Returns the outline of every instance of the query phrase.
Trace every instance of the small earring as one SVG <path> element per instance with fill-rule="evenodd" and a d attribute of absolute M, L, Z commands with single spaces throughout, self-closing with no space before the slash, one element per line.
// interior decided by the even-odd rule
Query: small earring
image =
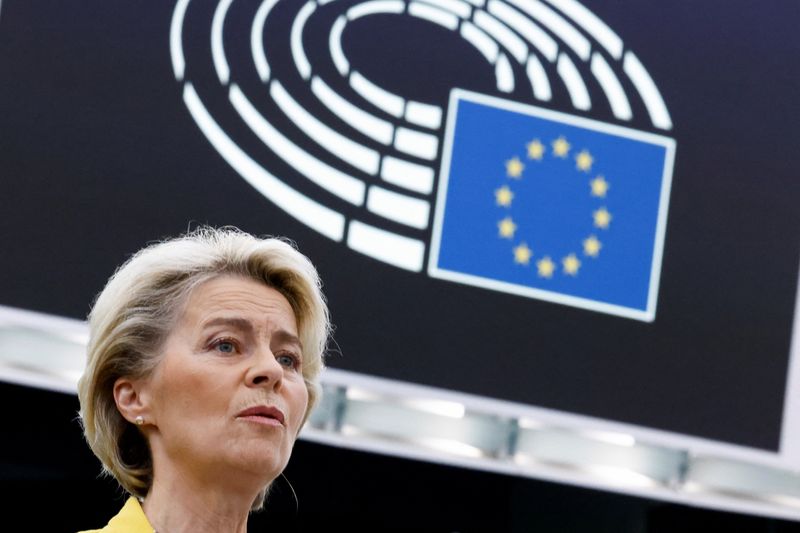
<path fill-rule="evenodd" d="M 144 421 L 144 418 L 140 415 L 136 417 L 135 420 L 136 425 L 140 426 L 143 425 Z"/>

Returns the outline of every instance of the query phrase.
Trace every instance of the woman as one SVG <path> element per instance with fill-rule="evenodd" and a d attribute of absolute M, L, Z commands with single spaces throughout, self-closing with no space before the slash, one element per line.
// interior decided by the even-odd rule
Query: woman
<path fill-rule="evenodd" d="M 328 314 L 317 273 L 310 261 L 287 243 L 277 239 L 259 239 L 237 230 L 202 228 L 182 237 L 152 245 L 138 252 L 115 273 L 97 299 L 89 317 L 90 336 L 87 366 L 78 386 L 83 427 L 87 441 L 105 468 L 131 496 L 122 509 L 101 531 L 114 532 L 246 532 L 248 512 L 262 508 L 270 484 L 286 466 L 295 439 L 319 395 L 317 379 L 323 365 L 323 354 L 330 329 Z"/>

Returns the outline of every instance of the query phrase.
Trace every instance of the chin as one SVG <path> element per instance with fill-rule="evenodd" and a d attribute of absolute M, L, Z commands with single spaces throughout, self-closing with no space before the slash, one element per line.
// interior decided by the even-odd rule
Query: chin
<path fill-rule="evenodd" d="M 284 469 L 288 462 L 288 453 L 283 453 L 271 447 L 268 449 L 256 449 L 238 455 L 236 459 L 237 467 L 242 470 L 257 474 L 262 474 L 267 482 L 271 481 L 279 475 Z"/>

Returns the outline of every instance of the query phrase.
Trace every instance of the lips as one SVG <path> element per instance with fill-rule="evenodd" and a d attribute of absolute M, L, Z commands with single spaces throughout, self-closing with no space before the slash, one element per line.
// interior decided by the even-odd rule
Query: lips
<path fill-rule="evenodd" d="M 241 411 L 237 416 L 237 418 L 245 418 L 257 421 L 262 418 L 265 422 L 268 420 L 273 420 L 278 422 L 282 425 L 284 425 L 285 417 L 283 412 L 279 409 L 273 406 L 261 405 L 263 406 L 255 406 Z"/>

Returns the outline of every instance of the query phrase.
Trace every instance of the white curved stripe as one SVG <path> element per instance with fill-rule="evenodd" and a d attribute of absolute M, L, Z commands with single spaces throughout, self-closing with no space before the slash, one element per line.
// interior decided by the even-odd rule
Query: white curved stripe
<path fill-rule="evenodd" d="M 340 15 L 333 24 L 329 36 L 329 46 L 333 62 L 341 76 L 346 76 L 349 70 L 349 63 L 343 51 L 341 44 L 341 36 L 347 21 L 346 17 L 344 15 Z"/>
<path fill-rule="evenodd" d="M 386 182 L 417 192 L 429 195 L 433 188 L 434 172 L 432 168 L 399 159 L 389 156 L 384 156 L 381 168 L 381 176 Z"/>
<path fill-rule="evenodd" d="M 442 26 L 452 31 L 457 29 L 459 22 L 458 17 L 452 14 L 431 6 L 414 1 L 409 4 L 408 12 L 411 16 L 427 20 L 434 23 Z"/>
<path fill-rule="evenodd" d="M 466 1 L 474 6 L 479 7 L 483 7 L 485 3 L 485 0 L 466 0 Z"/>
<path fill-rule="evenodd" d="M 564 83 L 569 93 L 573 105 L 576 109 L 583 110 L 587 110 L 591 109 L 591 102 L 588 91 L 579 72 L 573 63 L 566 54 L 562 52 L 559 56 L 557 64 L 557 71 Z"/>
<path fill-rule="evenodd" d="M 393 116 L 400 118 L 403 116 L 405 105 L 404 99 L 385 90 L 375 85 L 355 70 L 350 76 L 349 80 L 351 87 L 365 99 L 378 108 Z"/>
<path fill-rule="evenodd" d="M 433 135 L 416 131 L 401 127 L 397 127 L 394 145 L 398 150 L 423 159 L 434 160 L 438 150 L 438 138 Z"/>
<path fill-rule="evenodd" d="M 361 133 L 387 146 L 391 145 L 394 134 L 394 128 L 391 123 L 376 117 L 349 102 L 332 89 L 317 75 L 312 78 L 311 88 L 316 97 L 337 116 Z"/>
<path fill-rule="evenodd" d="M 352 220 L 349 224 L 348 228 L 347 245 L 352 249 L 361 253 L 403 269 L 418 272 L 422 270 L 425 248 L 424 242 L 409 238 L 368 225 L 357 220 Z"/>
<path fill-rule="evenodd" d="M 384 13 L 395 14 L 402 13 L 406 7 L 401 0 L 373 0 L 351 7 L 346 13 L 348 20 L 354 20 L 361 17 L 376 14 L 380 14 Z"/>
<path fill-rule="evenodd" d="M 303 29 L 308 19 L 316 8 L 316 4 L 313 0 L 309 0 L 299 11 L 295 18 L 291 28 L 290 41 L 291 52 L 298 71 L 304 80 L 308 80 L 311 74 L 311 67 L 303 48 L 302 37 Z"/>
<path fill-rule="evenodd" d="M 313 182 L 335 195 L 355 205 L 360 205 L 364 204 L 365 190 L 364 183 L 324 163 L 297 146 L 269 123 L 255 108 L 247 99 L 236 84 L 232 84 L 229 91 L 229 100 L 245 122 L 272 151 L 300 173 Z"/>
<path fill-rule="evenodd" d="M 432 129 L 437 129 L 441 126 L 442 113 L 442 109 L 438 106 L 412 101 L 408 101 L 406 107 L 405 118 L 408 122 Z"/>
<path fill-rule="evenodd" d="M 656 127 L 667 130 L 672 128 L 671 118 L 661 95 L 652 79 L 638 59 L 632 52 L 628 51 L 625 55 L 623 62 L 623 69 L 630 79 L 640 94 L 653 123 Z"/>
<path fill-rule="evenodd" d="M 262 37 L 267 16 L 278 0 L 265 0 L 256 12 L 251 30 L 251 52 L 253 56 L 256 69 L 259 74 L 260 79 L 264 82 L 268 81 L 271 73 L 264 49 Z"/>
<path fill-rule="evenodd" d="M 538 0 L 508 0 L 513 4 L 535 19 L 539 20 L 543 25 L 554 33 L 570 47 L 583 60 L 588 62 L 591 50 L 591 45 L 589 41 L 565 19 Z"/>
<path fill-rule="evenodd" d="M 270 85 L 270 94 L 281 109 L 302 131 L 317 143 L 331 153 L 353 166 L 370 175 L 377 175 L 381 158 L 378 153 L 348 138 L 324 124 L 296 102 L 278 81 L 274 80 Z"/>
<path fill-rule="evenodd" d="M 273 203 L 304 224 L 332 240 L 340 241 L 344 238 L 345 217 L 339 213 L 321 205 L 296 191 L 275 177 L 254 161 L 234 143 L 213 119 L 204 106 L 190 83 L 186 83 L 183 92 L 184 102 L 201 131 L 220 154 L 247 182 Z"/>
<path fill-rule="evenodd" d="M 468 22 L 464 22 L 461 26 L 461 33 L 462 37 L 478 49 L 491 64 L 494 64 L 497 59 L 499 51 L 498 45 L 485 33 L 474 25 Z"/>
<path fill-rule="evenodd" d="M 190 0 L 179 0 L 176 4 L 173 14 L 170 26 L 170 52 L 174 73 L 177 81 L 182 81 L 185 73 L 185 61 L 182 44 L 182 27 L 188 5 Z"/>
<path fill-rule="evenodd" d="M 375 186 L 370 186 L 367 197 L 367 209 L 374 213 L 399 223 L 418 229 L 425 229 L 428 225 L 430 206 L 427 201 L 414 198 Z"/>
<path fill-rule="evenodd" d="M 575 0 L 546 0 L 556 7 L 575 21 L 588 33 L 593 37 L 610 53 L 613 58 L 617 60 L 621 59 L 623 50 L 623 43 L 619 36 L 598 17 L 584 6 Z"/>
<path fill-rule="evenodd" d="M 495 71 L 497 87 L 501 92 L 511 93 L 514 90 L 515 82 L 512 68 L 505 54 L 501 53 L 495 66 Z"/>
<path fill-rule="evenodd" d="M 520 34 L 547 58 L 551 62 L 555 62 L 558 54 L 558 46 L 557 42 L 535 23 L 507 4 L 498 0 L 490 0 L 488 7 L 489 12 Z"/>
<path fill-rule="evenodd" d="M 229 66 L 225 56 L 223 40 L 223 32 L 224 20 L 228 10 L 233 0 L 221 0 L 215 10 L 212 21 L 211 32 L 211 41 L 212 57 L 215 70 L 221 83 L 225 85 L 229 82 L 230 76 Z"/>
<path fill-rule="evenodd" d="M 551 87 L 546 73 L 539 60 L 532 54 L 528 59 L 526 66 L 526 72 L 531 84 L 534 96 L 541 101 L 550 101 L 552 97 Z"/>
<path fill-rule="evenodd" d="M 475 24 L 491 36 L 511 53 L 519 64 L 523 64 L 528 56 L 528 48 L 526 44 L 503 24 L 491 15 L 484 11 L 478 10 L 475 14 L 473 20 Z"/>
<path fill-rule="evenodd" d="M 469 19 L 472 13 L 472 7 L 466 2 L 459 0 L 420 0 L 426 3 L 436 6 L 446 11 L 448 11 L 464 19 Z"/>
<path fill-rule="evenodd" d="M 592 53 L 591 69 L 605 93 L 607 97 L 614 116 L 622 120 L 630 120 L 632 117 L 632 111 L 624 90 L 616 76 L 608 64 L 598 52 Z"/>

